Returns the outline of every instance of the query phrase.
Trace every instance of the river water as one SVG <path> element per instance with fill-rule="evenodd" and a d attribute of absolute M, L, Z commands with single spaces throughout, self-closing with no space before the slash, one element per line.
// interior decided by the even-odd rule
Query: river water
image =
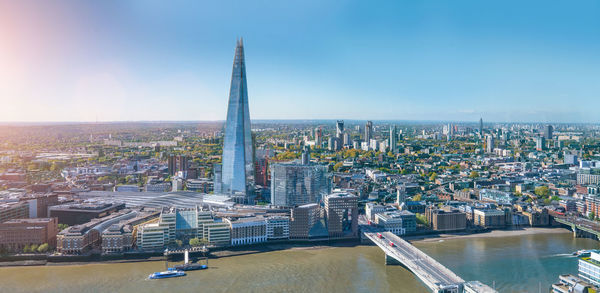
<path fill-rule="evenodd" d="M 0 268 L 0 292 L 428 292 L 423 284 L 401 266 L 385 266 L 383 253 L 377 246 L 358 246 L 354 247 L 330 247 L 318 249 L 293 249 L 209 260 L 209 270 L 188 272 L 187 277 L 158 280 L 147 280 L 148 274 L 164 269 L 164 262 L 118 263 L 107 263 L 79 265 Z M 564 233 L 528 235 L 497 238 L 469 238 L 413 243 L 418 247 L 466 280 L 479 280 L 489 285 L 494 285 L 501 292 L 539 292 L 548 292 L 549 285 L 556 281 L 559 274 L 566 273 L 577 274 L 577 259 L 569 254 L 579 249 L 598 248 L 599 242 L 588 239 L 574 239 L 569 232 Z"/>

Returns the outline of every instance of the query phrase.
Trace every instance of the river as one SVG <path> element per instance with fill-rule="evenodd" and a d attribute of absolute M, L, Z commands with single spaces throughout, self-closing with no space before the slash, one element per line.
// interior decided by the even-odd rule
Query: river
<path fill-rule="evenodd" d="M 157 280 L 146 280 L 149 273 L 164 269 L 164 262 L 118 263 L 100 263 L 81 265 L 55 265 L 31 267 L 10 267 L 0 268 L 0 292 L 311 292 L 428 292 L 423 284 L 401 266 L 385 266 L 383 253 L 377 246 L 357 246 L 353 247 L 329 247 L 317 249 L 303 249 L 299 248 L 255 254 L 211 259 L 208 270 L 188 272 L 187 276 L 181 278 Z M 466 280 L 479 280 L 489 285 L 495 285 L 500 292 L 539 292 L 547 292 L 550 285 L 557 280 L 558 275 L 564 273 L 577 274 L 577 258 L 570 256 L 571 252 L 581 249 L 598 248 L 598 242 L 590 239 L 574 239 L 565 229 L 565 233 L 527 235 L 496 238 L 464 238 L 429 241 L 415 241 L 415 245 Z"/>

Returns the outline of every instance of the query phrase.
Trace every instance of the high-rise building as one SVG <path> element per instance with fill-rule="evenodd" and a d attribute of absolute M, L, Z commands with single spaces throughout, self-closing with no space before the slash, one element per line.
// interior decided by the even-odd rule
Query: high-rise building
<path fill-rule="evenodd" d="M 310 147 L 307 145 L 306 144 L 303 148 L 303 150 L 301 156 L 301 164 L 304 165 L 309 165 L 310 163 Z"/>
<path fill-rule="evenodd" d="M 537 136 L 536 139 L 536 150 L 541 151 L 545 149 L 545 137 L 541 136 Z"/>
<path fill-rule="evenodd" d="M 170 154 L 168 158 L 168 167 L 169 175 L 173 176 L 177 174 L 180 170 L 184 174 L 186 174 L 188 170 L 189 166 L 188 161 L 188 157 L 184 155 L 177 155 Z M 188 176 L 183 175 L 186 177 Z"/>
<path fill-rule="evenodd" d="M 243 43 L 241 38 L 237 43 L 233 65 L 227 118 L 225 125 L 224 140 L 222 160 L 222 181 L 221 192 L 228 194 L 244 194 L 244 201 L 250 201 L 252 192 L 249 190 L 254 184 L 253 144 L 248 103 L 248 97 Z"/>
<path fill-rule="evenodd" d="M 486 148 L 486 152 L 488 153 L 492 153 L 494 149 L 494 139 L 493 135 L 488 135 L 487 137 Z"/>
<path fill-rule="evenodd" d="M 479 125 L 479 131 L 480 135 L 484 136 L 483 135 L 483 122 L 482 118 L 480 118 Z"/>
<path fill-rule="evenodd" d="M 369 142 L 373 137 L 373 125 L 372 121 L 367 121 L 365 128 L 364 141 Z"/>
<path fill-rule="evenodd" d="M 296 164 L 284 163 L 286 164 L 271 164 L 271 204 L 277 206 L 292 207 L 312 203 L 316 203 L 325 195 L 329 193 L 330 189 L 330 178 L 327 172 L 328 166 Z"/>
<path fill-rule="evenodd" d="M 343 136 L 343 145 L 346 146 L 350 146 L 352 144 L 351 141 L 349 133 L 344 133 Z"/>
<path fill-rule="evenodd" d="M 546 125 L 544 131 L 544 138 L 548 140 L 552 140 L 553 136 L 553 126 L 551 125 Z"/>
<path fill-rule="evenodd" d="M 343 136 L 344 130 L 344 121 L 342 120 L 338 120 L 336 123 L 336 138 L 337 138 L 341 141 Z"/>
<path fill-rule="evenodd" d="M 397 149 L 397 135 L 396 126 L 394 125 L 392 126 L 390 126 L 389 145 L 390 150 L 392 153 L 396 153 Z"/>

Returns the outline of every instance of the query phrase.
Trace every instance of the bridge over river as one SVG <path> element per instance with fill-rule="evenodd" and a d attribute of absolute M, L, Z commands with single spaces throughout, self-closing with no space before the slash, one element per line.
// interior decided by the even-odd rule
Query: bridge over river
<path fill-rule="evenodd" d="M 402 265 L 413 273 L 430 289 L 434 292 L 450 292 L 454 293 L 467 292 L 496 292 L 494 289 L 478 281 L 465 282 L 463 279 L 428 255 L 393 233 L 383 231 L 375 227 L 368 225 L 361 225 L 363 236 L 369 239 L 375 244 L 383 250 L 385 254 L 386 264 L 392 264 L 397 263 Z"/>

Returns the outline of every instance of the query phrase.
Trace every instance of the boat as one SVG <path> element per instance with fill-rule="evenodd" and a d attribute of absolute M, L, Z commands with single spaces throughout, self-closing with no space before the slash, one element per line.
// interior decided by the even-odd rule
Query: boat
<path fill-rule="evenodd" d="M 577 251 L 572 253 L 572 255 L 579 257 L 589 257 L 591 254 L 591 252 L 595 252 L 598 250 L 579 250 Z"/>
<path fill-rule="evenodd" d="M 189 260 L 189 251 L 186 249 L 184 253 L 184 264 L 176 265 L 171 269 L 173 269 L 182 271 L 186 271 L 199 270 L 207 269 L 209 267 L 205 264 L 195 263 L 190 263 Z"/>
<path fill-rule="evenodd" d="M 159 279 L 177 277 L 181 277 L 186 275 L 186 273 L 182 271 L 171 268 L 166 271 L 160 272 L 156 272 L 152 274 L 149 275 L 149 279 Z"/>
<path fill-rule="evenodd" d="M 196 263 L 189 263 L 185 264 L 175 265 L 173 268 L 177 270 L 184 271 L 198 270 L 207 269 L 208 267 L 207 265 Z"/>

